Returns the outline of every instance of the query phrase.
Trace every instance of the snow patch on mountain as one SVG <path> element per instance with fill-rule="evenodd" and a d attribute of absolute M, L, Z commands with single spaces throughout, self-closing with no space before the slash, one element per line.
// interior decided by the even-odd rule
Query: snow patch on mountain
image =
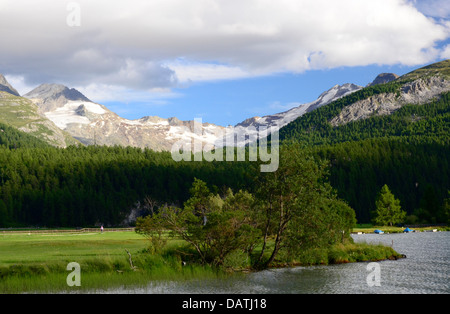
<path fill-rule="evenodd" d="M 97 115 L 102 115 L 108 112 L 100 105 L 95 103 L 90 102 L 78 101 L 70 101 L 63 106 L 49 112 L 45 112 L 45 116 L 63 130 L 67 128 L 68 124 L 74 123 L 83 124 L 90 124 L 91 120 L 89 119 L 88 114 L 91 113 Z"/>
<path fill-rule="evenodd" d="M 169 141 L 173 141 L 174 140 L 179 141 L 183 141 L 186 143 L 194 144 L 194 141 L 202 142 L 203 144 L 216 145 L 217 139 L 221 137 L 224 133 L 224 128 L 220 126 L 210 125 L 201 125 L 198 121 L 198 127 L 194 127 L 193 131 L 189 126 L 170 126 L 169 130 L 167 131 L 165 139 Z"/>

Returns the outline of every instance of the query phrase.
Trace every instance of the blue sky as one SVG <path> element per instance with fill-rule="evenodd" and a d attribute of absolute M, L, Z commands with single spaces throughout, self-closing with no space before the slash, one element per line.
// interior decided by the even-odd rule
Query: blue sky
<path fill-rule="evenodd" d="M 207 122 L 225 126 L 234 125 L 250 117 L 267 115 L 282 112 L 299 105 L 316 100 L 320 94 L 337 84 L 351 83 L 364 86 L 373 81 L 378 74 L 386 72 L 402 75 L 414 70 L 418 66 L 380 66 L 341 67 L 325 70 L 313 70 L 298 74 L 287 73 L 260 77 L 221 81 L 197 83 L 185 88 L 173 89 L 179 96 L 172 98 L 167 98 L 161 103 L 150 104 L 149 102 L 125 104 L 120 102 L 107 102 L 108 107 L 122 116 L 131 119 L 138 119 L 146 112 L 166 118 L 174 116 L 182 120 L 190 120 L 194 118 L 202 118 L 203 122 Z"/>
<path fill-rule="evenodd" d="M 401 75 L 428 64 L 450 58 L 450 2 L 442 0 L 171 0 L 62 1 L 58 0 L 0 0 L 0 28 L 2 32 L 2 47 L 0 51 L 0 71 L 22 95 L 42 83 L 58 83 L 78 89 L 93 101 L 103 104 L 121 116 L 130 119 L 137 119 L 144 116 L 176 117 L 182 120 L 201 118 L 206 122 L 222 125 L 234 125 L 250 117 L 277 113 L 314 100 L 323 92 L 337 84 L 352 83 L 364 86 L 371 82 L 379 73 L 390 72 Z"/>

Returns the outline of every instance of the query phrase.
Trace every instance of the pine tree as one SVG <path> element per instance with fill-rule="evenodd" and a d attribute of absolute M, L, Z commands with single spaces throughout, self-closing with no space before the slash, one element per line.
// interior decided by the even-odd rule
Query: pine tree
<path fill-rule="evenodd" d="M 386 183 L 382 188 L 378 196 L 376 203 L 376 216 L 374 220 L 375 224 L 380 225 L 387 225 L 391 226 L 398 223 L 402 222 L 406 216 L 406 212 L 401 210 L 400 202 L 392 193 Z"/>

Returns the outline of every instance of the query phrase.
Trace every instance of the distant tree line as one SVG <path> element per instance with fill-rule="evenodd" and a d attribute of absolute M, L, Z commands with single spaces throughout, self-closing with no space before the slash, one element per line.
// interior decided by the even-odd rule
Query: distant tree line
<path fill-rule="evenodd" d="M 147 149 L 114 147 L 78 147 L 74 146 L 64 149 L 51 147 L 39 148 L 20 148 L 16 149 L 0 148 L 0 227 L 11 226 L 45 226 L 49 227 L 86 226 L 101 223 L 108 225 L 119 225 L 135 203 L 148 196 L 162 203 L 175 204 L 184 202 L 189 196 L 189 189 L 195 176 L 209 183 L 215 192 L 226 187 L 235 189 L 248 187 L 254 177 L 253 165 L 240 162 L 229 163 L 223 162 L 174 162 L 170 153 L 152 151 Z"/>

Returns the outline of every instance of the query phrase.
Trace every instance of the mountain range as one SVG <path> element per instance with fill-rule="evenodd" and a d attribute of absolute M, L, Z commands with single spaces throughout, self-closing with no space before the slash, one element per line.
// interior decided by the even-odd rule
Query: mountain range
<path fill-rule="evenodd" d="M 56 84 L 43 84 L 22 96 L 7 81 L 0 73 L 0 121 L 44 140 L 54 146 L 65 147 L 75 144 L 111 146 L 115 145 L 148 148 L 158 151 L 170 151 L 174 143 L 182 141 L 190 142 L 193 137 L 205 143 L 219 147 L 226 144 L 225 133 L 244 140 L 233 142 L 237 146 L 247 144 L 249 140 L 239 135 L 253 133 L 262 127 L 271 127 L 275 130 L 279 130 L 300 117 L 319 108 L 364 89 L 378 85 L 393 82 L 400 84 L 400 91 L 395 93 L 380 93 L 346 106 L 328 122 L 334 127 L 373 116 L 390 114 L 407 104 L 423 104 L 450 90 L 450 82 L 448 72 L 450 59 L 417 70 L 400 77 L 392 73 L 383 73 L 377 76 L 373 82 L 364 87 L 353 84 L 336 85 L 321 94 L 315 101 L 298 106 L 284 112 L 260 117 L 252 117 L 232 127 L 225 127 L 208 123 L 201 123 L 201 130 L 195 129 L 193 121 L 181 121 L 174 117 L 167 119 L 155 116 L 148 116 L 135 120 L 129 120 L 121 117 L 103 105 L 94 102 L 75 89 Z"/>

